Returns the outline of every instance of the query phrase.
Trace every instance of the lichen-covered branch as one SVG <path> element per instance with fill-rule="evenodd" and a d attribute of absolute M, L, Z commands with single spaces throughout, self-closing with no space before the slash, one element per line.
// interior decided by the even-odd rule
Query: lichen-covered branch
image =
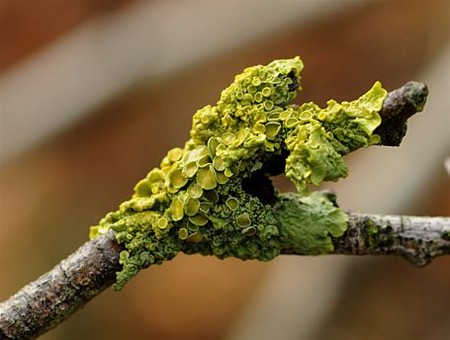
<path fill-rule="evenodd" d="M 84 306 L 87 302 L 114 282 L 116 273 L 120 268 L 119 255 L 123 248 L 112 239 L 110 234 L 106 234 L 87 242 L 75 252 L 49 272 L 25 287 L 0 305 L 0 339 L 9 339 L 14 340 L 35 338 L 62 322 Z M 333 249 L 329 254 L 356 255 L 401 255 L 416 266 L 426 265 L 439 255 L 450 255 L 450 217 L 440 217 L 386 216 L 348 212 L 348 227 L 343 235 L 332 239 Z M 280 254 L 297 255 L 304 255 L 289 243 Z M 300 197 L 291 196 L 290 199 L 297 201 Z"/>
<path fill-rule="evenodd" d="M 231 257 L 268 261 L 280 254 L 314 255 L 331 254 L 372 255 L 399 254 L 417 265 L 424 265 L 433 258 L 450 252 L 450 218 L 387 217 L 348 213 L 338 207 L 333 193 L 309 192 L 309 185 L 318 185 L 324 181 L 334 181 L 346 176 L 348 170 L 342 157 L 359 148 L 374 145 L 399 145 L 405 133 L 407 119 L 424 107 L 428 91 L 424 84 L 413 82 L 389 93 L 377 81 L 366 94 L 351 102 L 328 101 L 324 109 L 313 103 L 304 103 L 299 106 L 291 103 L 300 88 L 300 74 L 303 62 L 297 57 L 245 69 L 222 94 L 216 104 L 206 106 L 195 113 L 189 139 L 184 146 L 170 150 L 159 165 L 135 186 L 133 196 L 121 204 L 118 210 L 107 214 L 90 232 L 91 240 L 49 272 L 0 305 L 0 339 L 24 339 L 36 337 L 65 319 L 105 288 L 112 284 L 119 290 L 142 269 L 171 259 L 179 253 L 213 255 L 219 258 Z M 269 177 L 283 172 L 294 184 L 300 193 L 278 194 Z"/>
<path fill-rule="evenodd" d="M 442 255 L 450 255 L 450 217 L 432 217 L 388 215 L 381 215 L 347 212 L 347 226 L 345 231 L 341 236 L 328 238 L 332 245 L 329 254 L 355 255 L 397 255 L 401 256 L 413 264 L 420 267 L 428 264 L 435 258 Z M 297 194 L 291 193 L 283 196 L 283 206 L 290 205 L 296 207 L 297 216 L 301 214 L 301 208 L 304 198 Z M 293 246 L 286 242 L 287 247 L 282 250 L 280 254 L 306 255 L 301 248 L 301 238 Z M 330 203 L 334 202 L 333 194 L 327 193 L 325 195 L 330 197 Z M 293 224 L 288 227 L 297 230 Z"/>
<path fill-rule="evenodd" d="M 346 221 L 340 209 L 329 207 L 321 196 L 310 194 L 310 185 L 318 186 L 325 181 L 335 181 L 347 176 L 348 170 L 343 157 L 360 148 L 383 144 L 394 145 L 400 141 L 406 129 L 406 121 L 414 112 L 423 109 L 427 94 L 426 86 L 420 83 L 411 83 L 389 94 L 378 81 L 364 94 L 356 100 L 339 102 L 329 99 L 325 108 L 311 102 L 296 105 L 292 103 L 301 88 L 301 72 L 304 64 L 299 57 L 290 59 L 276 60 L 266 65 L 259 65 L 247 68 L 222 92 L 216 104 L 203 107 L 194 114 L 189 138 L 183 146 L 171 149 L 158 167 L 151 170 L 135 187 L 132 197 L 120 205 L 119 209 L 106 215 L 90 232 L 91 239 L 112 230 L 116 239 L 126 249 L 119 255 L 123 269 L 118 273 L 115 288 L 120 289 L 142 269 L 171 259 L 179 252 L 213 255 L 219 258 L 231 257 L 269 261 L 278 255 L 283 245 L 283 229 L 303 239 L 303 252 L 312 253 L 328 252 L 332 245 L 330 240 L 320 235 L 340 236 L 346 230 Z M 291 230 L 288 226 L 294 224 L 277 218 L 275 207 L 278 197 L 269 177 L 284 172 L 305 199 L 303 217 L 318 217 L 299 230 Z M 318 220 L 324 217 L 325 205 L 338 218 Z M 400 133 L 391 135 L 397 128 Z"/>
<path fill-rule="evenodd" d="M 115 242 L 112 233 L 108 233 L 86 243 L 66 259 L 62 261 L 50 271 L 26 286 L 6 301 L 0 304 L 0 339 L 28 339 L 37 337 L 63 321 L 82 307 L 95 296 L 115 281 L 116 273 L 120 268 L 119 255 L 123 248 Z"/>

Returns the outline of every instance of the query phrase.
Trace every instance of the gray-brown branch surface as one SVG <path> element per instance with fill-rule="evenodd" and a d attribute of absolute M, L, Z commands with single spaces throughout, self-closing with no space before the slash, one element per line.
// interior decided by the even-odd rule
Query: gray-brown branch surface
<path fill-rule="evenodd" d="M 32 339 L 44 333 L 66 319 L 72 314 L 81 308 L 91 299 L 114 282 L 116 271 L 120 270 L 119 257 L 122 247 L 116 243 L 112 234 L 107 234 L 87 242 L 71 255 L 57 265 L 50 271 L 24 287 L 18 292 L 0 305 L 0 339 Z"/>
<path fill-rule="evenodd" d="M 116 273 L 120 270 L 119 255 L 123 248 L 115 240 L 111 233 L 87 242 L 71 255 L 46 274 L 26 286 L 6 301 L 0 304 L 0 339 L 31 339 L 39 336 L 63 321 L 86 304 L 91 299 L 114 282 Z M 348 230 L 341 237 L 333 238 L 334 254 L 359 255 L 401 255 L 416 265 L 423 266 L 437 256 L 450 254 L 450 218 L 436 217 L 381 216 L 354 213 L 349 212 Z M 423 83 L 411 82 L 387 95 L 381 111 L 382 123 L 375 133 L 381 136 L 382 145 L 399 145 L 406 131 L 406 120 L 415 113 L 422 110 L 428 91 Z M 293 254 L 293 251 L 285 250 L 281 254 Z M 291 199 L 297 199 L 294 194 Z"/>

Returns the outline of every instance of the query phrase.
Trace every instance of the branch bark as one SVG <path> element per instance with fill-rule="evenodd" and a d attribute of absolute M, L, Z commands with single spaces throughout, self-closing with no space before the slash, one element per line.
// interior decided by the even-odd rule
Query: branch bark
<path fill-rule="evenodd" d="M 425 83 L 410 81 L 403 86 L 395 90 L 388 93 L 383 103 L 383 107 L 379 113 L 382 119 L 382 124 L 373 132 L 381 137 L 381 145 L 388 146 L 399 146 L 406 133 L 407 127 L 407 120 L 414 114 L 423 110 L 428 94 L 428 89 Z"/>
<path fill-rule="evenodd" d="M 348 215 L 350 219 L 349 226 L 343 237 L 334 239 L 334 253 L 338 254 L 353 255 L 400 255 L 413 264 L 420 267 L 425 266 L 438 256 L 450 254 L 450 218 L 442 217 L 428 217 L 388 215 L 384 216 L 352 213 Z"/>
<path fill-rule="evenodd" d="M 351 255 L 398 255 L 404 258 L 414 265 L 420 267 L 427 265 L 438 256 L 450 254 L 450 217 L 430 217 L 387 215 L 374 215 L 348 212 L 349 220 L 348 227 L 343 236 L 333 239 L 334 251 L 330 254 Z M 281 254 L 292 255 L 303 255 L 285 249 Z"/>
<path fill-rule="evenodd" d="M 24 287 L 18 292 L 0 305 L 0 339 L 30 339 L 35 338 L 62 322 L 75 312 L 80 309 L 95 296 L 114 282 L 116 271 L 120 270 L 119 257 L 122 247 L 114 241 L 114 236 L 110 233 L 87 242 L 66 259 L 62 261 L 50 271 L 31 283 Z"/>
<path fill-rule="evenodd" d="M 71 255 L 46 274 L 28 285 L 0 305 L 0 339 L 32 339 L 44 333 L 66 319 L 84 306 L 87 302 L 114 282 L 116 272 L 120 270 L 119 255 L 123 248 L 115 240 L 111 233 L 87 242 Z M 347 231 L 341 237 L 333 239 L 334 254 L 359 255 L 401 255 L 417 266 L 423 266 L 437 256 L 450 254 L 450 218 L 436 217 L 410 217 L 357 214 L 349 212 L 349 222 Z M 382 125 L 374 132 L 381 136 L 381 144 L 386 145 L 399 145 L 406 131 L 406 122 L 409 117 L 423 108 L 428 91 L 423 83 L 410 82 L 401 88 L 389 93 L 381 109 Z M 286 250 L 282 254 L 294 254 Z"/>

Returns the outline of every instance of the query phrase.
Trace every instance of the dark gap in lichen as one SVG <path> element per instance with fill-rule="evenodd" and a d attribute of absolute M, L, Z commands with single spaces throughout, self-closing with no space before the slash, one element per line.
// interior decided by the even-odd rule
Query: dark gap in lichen
<path fill-rule="evenodd" d="M 288 157 L 289 153 L 285 148 L 283 148 L 280 154 L 270 155 L 272 156 L 268 159 L 264 161 L 264 164 L 261 170 L 264 173 L 269 175 L 270 176 L 276 176 L 284 173 L 285 172 L 286 162 L 286 158 Z"/>
<path fill-rule="evenodd" d="M 270 179 L 262 170 L 254 171 L 251 176 L 243 180 L 242 185 L 244 191 L 253 196 L 257 197 L 261 203 L 265 204 L 274 205 L 276 202 L 275 190 Z"/>
<path fill-rule="evenodd" d="M 292 80 L 292 83 L 288 85 L 288 91 L 294 91 L 298 89 L 300 85 L 298 78 L 295 73 L 296 72 L 292 71 L 286 76 Z"/>
<path fill-rule="evenodd" d="M 286 149 L 282 149 L 280 154 L 271 155 L 271 157 L 265 160 L 261 169 L 253 173 L 247 178 L 243 179 L 243 189 L 249 194 L 256 197 L 264 204 L 274 205 L 276 201 L 275 189 L 269 176 L 276 176 L 284 173 L 286 164 L 286 159 L 288 155 L 288 151 Z"/>

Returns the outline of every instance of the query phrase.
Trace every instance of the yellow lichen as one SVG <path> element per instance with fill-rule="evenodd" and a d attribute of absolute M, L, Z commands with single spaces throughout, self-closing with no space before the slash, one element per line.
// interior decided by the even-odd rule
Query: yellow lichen
<path fill-rule="evenodd" d="M 331 100 L 325 110 L 312 103 L 295 106 L 291 104 L 300 87 L 300 73 L 304 65 L 299 57 L 246 68 L 221 95 L 216 105 L 208 105 L 198 110 L 194 115 L 189 139 L 184 146 L 171 149 L 163 159 L 159 168 L 154 169 L 136 185 L 133 197 L 121 205 L 118 211 L 110 213 L 90 230 L 91 238 L 113 229 L 118 242 L 126 246 L 119 259 L 124 268 L 118 274 L 115 287 L 119 289 L 142 268 L 173 258 L 179 251 L 224 257 L 233 256 L 243 259 L 269 260 L 278 255 L 283 244 L 285 223 L 277 217 L 277 207 L 266 202 L 276 201 L 277 193 L 270 190 L 260 196 L 254 192 L 268 190 L 252 177 L 257 173 L 267 176 L 274 173 L 264 164 L 271 164 L 271 159 L 287 154 L 286 173 L 301 191 L 306 193 L 306 186 L 311 183 L 318 185 L 324 180 L 335 180 L 346 175 L 347 170 L 341 157 L 356 148 L 377 143 L 378 139 L 373 132 L 380 122 L 378 114 L 385 92 L 378 83 L 364 96 L 353 102 L 339 104 Z M 327 230 L 338 235 L 346 225 L 340 218 L 338 227 L 327 219 L 328 226 L 319 232 L 321 240 L 315 245 L 313 237 L 308 236 L 305 248 L 309 245 L 316 251 L 328 251 Z M 311 219 L 311 229 L 316 220 Z M 332 214 L 339 215 L 334 209 Z"/>

